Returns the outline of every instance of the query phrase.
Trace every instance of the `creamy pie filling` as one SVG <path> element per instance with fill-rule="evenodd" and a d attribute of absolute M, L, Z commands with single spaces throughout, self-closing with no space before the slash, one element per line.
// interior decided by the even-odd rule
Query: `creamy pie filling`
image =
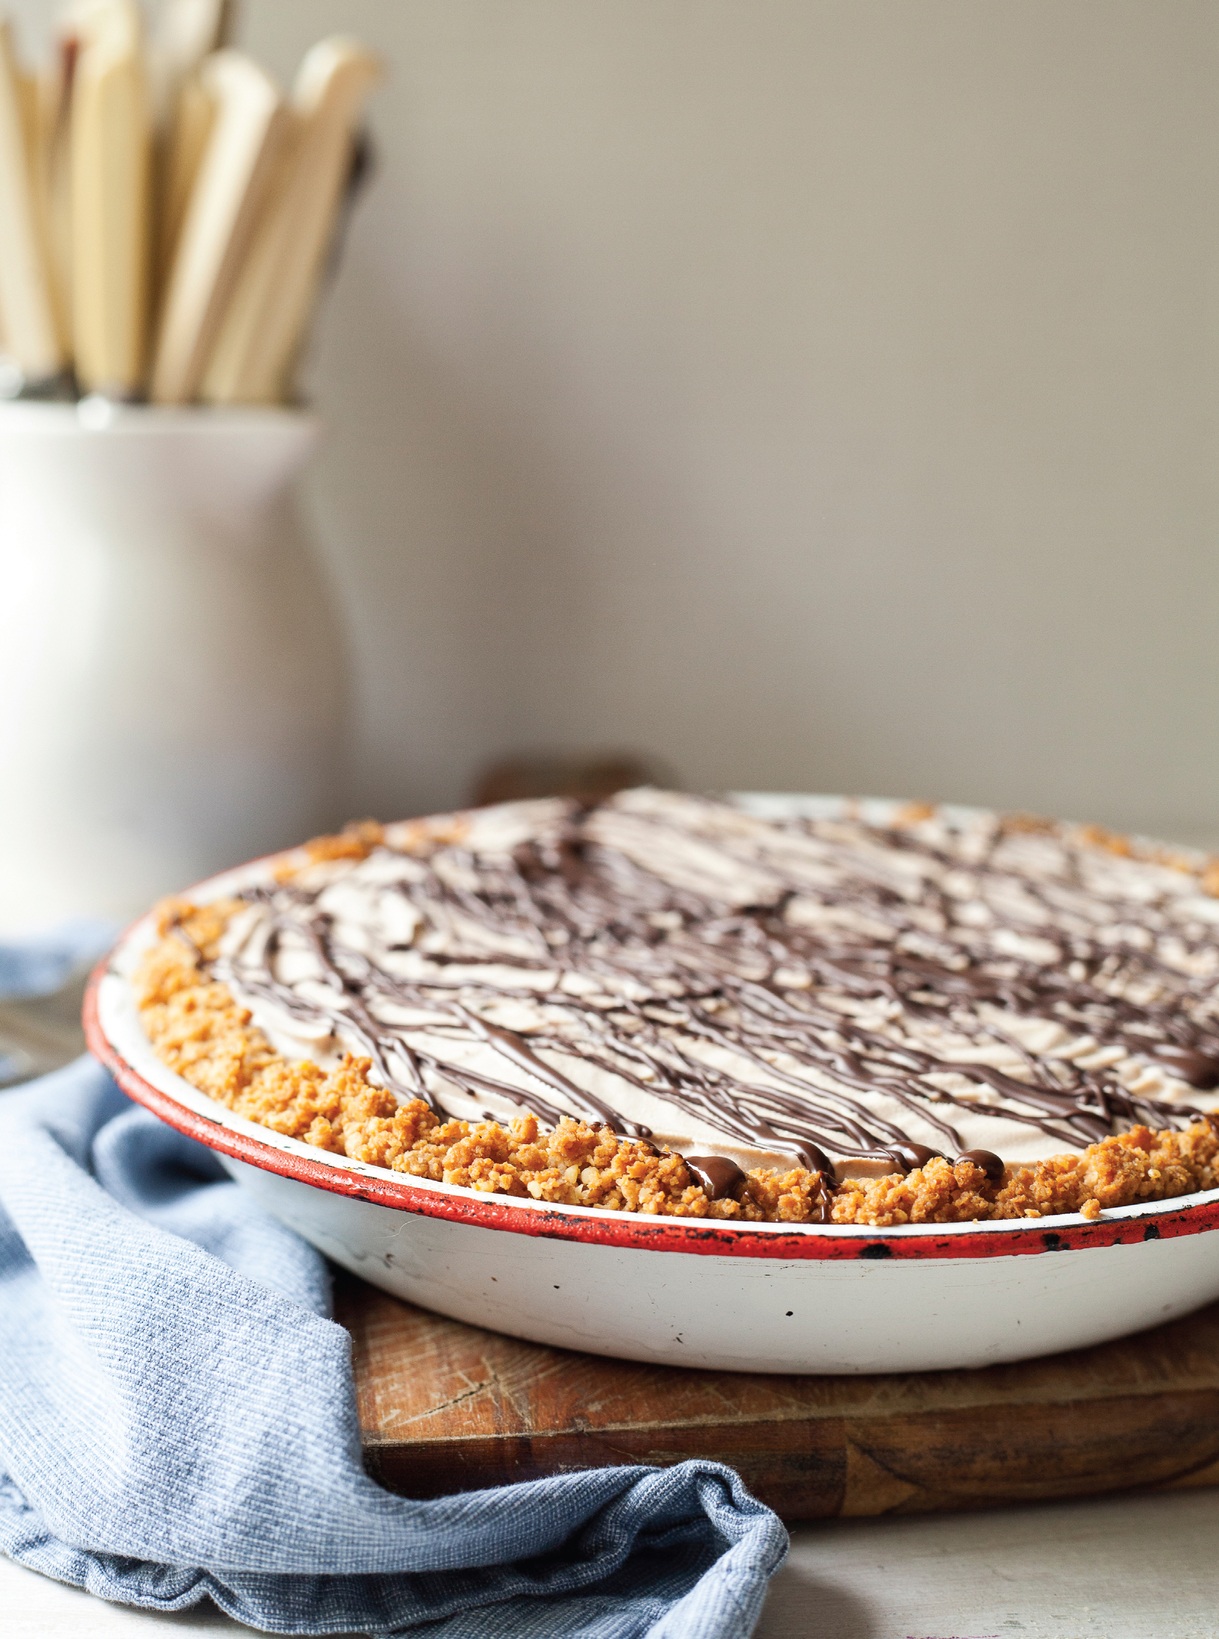
<path fill-rule="evenodd" d="M 270 889 L 252 891 L 229 925 L 214 969 L 281 1054 L 330 1066 L 349 1051 L 371 1058 L 370 1079 L 405 1099 L 420 1097 L 441 1115 L 476 1121 L 532 1112 L 549 1125 L 567 1115 L 684 1151 L 711 1150 L 746 1166 L 899 1159 L 910 1145 L 950 1157 L 981 1150 L 1015 1163 L 1041 1159 L 1135 1126 L 1186 1126 L 1219 1078 L 1219 904 L 1182 865 L 1113 850 L 1088 831 L 975 813 L 954 817 L 939 810 L 883 830 L 858 818 L 763 820 L 729 803 L 638 789 L 584 812 L 562 801 L 506 805 L 437 824 L 391 827 L 364 858 L 318 861 Z"/>

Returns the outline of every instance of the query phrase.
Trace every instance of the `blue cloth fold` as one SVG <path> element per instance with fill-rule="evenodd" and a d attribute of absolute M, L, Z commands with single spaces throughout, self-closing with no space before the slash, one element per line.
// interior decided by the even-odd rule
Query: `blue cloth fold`
<path fill-rule="evenodd" d="M 113 942 L 119 930 L 113 922 L 97 918 L 74 918 L 45 933 L 15 942 L 0 942 L 0 1000 L 48 995 L 61 987 L 74 969 L 99 958 Z"/>
<path fill-rule="evenodd" d="M 423 1624 L 440 1639 L 742 1639 L 754 1628 L 768 1579 L 786 1553 L 787 1533 L 729 1469 L 712 1463 L 593 1470 L 513 1487 L 416 1502 L 384 1492 L 363 1473 L 347 1333 L 329 1319 L 329 1280 L 323 1258 L 249 1199 L 207 1151 L 130 1104 L 101 1067 L 86 1059 L 0 1099 L 0 1549 L 25 1565 L 109 1599 L 167 1611 L 210 1598 L 253 1628 L 297 1634 L 406 1632 Z M 24 982 L 9 946 L 0 983 Z"/>

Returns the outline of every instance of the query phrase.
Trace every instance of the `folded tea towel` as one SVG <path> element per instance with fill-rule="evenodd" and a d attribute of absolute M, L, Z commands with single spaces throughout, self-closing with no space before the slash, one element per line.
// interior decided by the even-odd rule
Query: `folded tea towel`
<path fill-rule="evenodd" d="M 87 1058 L 0 1098 L 0 1549 L 25 1565 L 109 1599 L 169 1612 L 210 1597 L 229 1614 L 258 1629 L 296 1634 L 405 1632 L 424 1625 L 435 1639 L 734 1639 L 749 1634 L 788 1539 L 777 1517 L 749 1495 L 733 1472 L 713 1463 L 594 1470 L 506 1488 L 414 1502 L 385 1492 L 363 1474 L 347 1334 L 328 1318 L 329 1284 L 324 1260 L 229 1181 L 212 1154 L 131 1104 L 99 1066 Z M 23 965 L 11 946 L 0 960 L 0 976 L 20 985 Z"/>

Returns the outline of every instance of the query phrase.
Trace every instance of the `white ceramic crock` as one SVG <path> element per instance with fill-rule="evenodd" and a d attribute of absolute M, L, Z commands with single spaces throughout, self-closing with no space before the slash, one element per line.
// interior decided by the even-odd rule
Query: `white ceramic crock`
<path fill-rule="evenodd" d="M 332 825 L 343 680 L 341 637 L 288 495 L 288 485 L 317 442 L 317 423 L 290 409 L 180 410 L 85 401 L 81 404 L 0 404 L 0 928 L 7 932 L 85 913 L 125 920 L 159 895 L 224 865 Z"/>
<path fill-rule="evenodd" d="M 1099 1343 L 1185 1314 L 1219 1296 L 1219 1190 L 1106 1212 L 1094 1222 L 1075 1215 L 1028 1220 L 898 1227 L 740 1225 L 555 1206 L 422 1181 L 329 1154 L 245 1120 L 203 1095 L 159 1062 L 144 1035 L 128 978 L 155 932 L 146 917 L 133 927 L 93 978 L 84 1013 L 90 1046 L 137 1101 L 217 1151 L 232 1174 L 274 1214 L 338 1263 L 398 1296 L 456 1318 L 530 1340 L 648 1362 L 769 1373 L 872 1373 L 985 1366 Z M 189 891 L 197 903 L 268 877 L 272 863 L 263 860 Z M 842 799 L 755 799 L 758 812 L 832 812 Z"/>

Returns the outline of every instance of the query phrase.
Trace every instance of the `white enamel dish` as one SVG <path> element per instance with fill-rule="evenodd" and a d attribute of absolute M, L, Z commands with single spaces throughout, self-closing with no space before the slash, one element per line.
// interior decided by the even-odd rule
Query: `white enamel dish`
<path fill-rule="evenodd" d="M 391 1293 L 443 1314 L 529 1340 L 647 1362 L 755 1372 L 794 1373 L 890 1372 L 984 1366 L 1095 1344 L 1179 1317 L 1219 1296 L 1219 1190 L 1106 1212 L 1093 1222 L 1076 1215 L 989 1223 L 898 1227 L 740 1225 L 557 1206 L 428 1182 L 330 1154 L 240 1118 L 161 1064 L 144 1035 L 128 979 L 156 932 L 150 915 L 135 924 L 93 976 L 84 1010 L 89 1045 L 130 1095 L 162 1119 L 216 1151 L 231 1174 L 275 1215 L 335 1261 Z M 197 903 L 268 878 L 272 862 L 258 861 L 190 890 Z M 757 798 L 757 812 L 833 813 L 841 799 Z M 875 804 L 878 823 L 897 805 Z"/>

